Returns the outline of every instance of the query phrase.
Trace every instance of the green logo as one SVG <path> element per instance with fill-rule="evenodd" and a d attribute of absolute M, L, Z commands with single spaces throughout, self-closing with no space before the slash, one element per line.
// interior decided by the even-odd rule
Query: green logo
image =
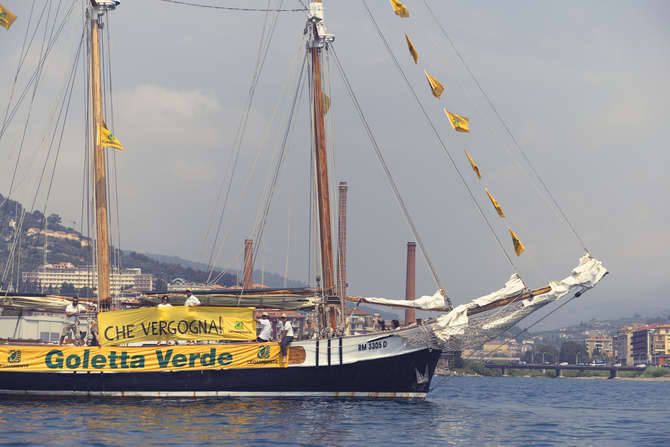
<path fill-rule="evenodd" d="M 11 350 L 10 349 L 9 354 L 7 361 L 9 363 L 20 363 L 21 361 L 21 351 L 19 350 Z"/>
<path fill-rule="evenodd" d="M 241 331 L 245 329 L 244 322 L 242 321 L 237 321 L 234 327 L 235 330 Z"/>
<path fill-rule="evenodd" d="M 258 350 L 257 357 L 260 359 L 268 359 L 270 356 L 270 346 L 266 345 L 263 345 L 259 347 L 259 352 Z"/>

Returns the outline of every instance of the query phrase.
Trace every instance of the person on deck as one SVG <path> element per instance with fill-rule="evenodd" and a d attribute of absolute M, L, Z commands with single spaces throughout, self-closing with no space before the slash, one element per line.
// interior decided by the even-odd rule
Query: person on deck
<path fill-rule="evenodd" d="M 184 304 L 185 306 L 190 307 L 198 306 L 201 304 L 198 298 L 192 294 L 191 290 L 186 290 L 186 296 L 187 298 Z"/>
<path fill-rule="evenodd" d="M 265 343 L 270 341 L 272 330 L 272 325 L 268 318 L 268 314 L 265 312 L 263 312 L 260 319 L 258 321 L 260 328 L 260 332 L 257 338 L 257 342 Z"/>
<path fill-rule="evenodd" d="M 75 344 L 79 344 L 82 335 L 79 332 L 79 321 L 78 314 L 86 312 L 86 307 L 80 304 L 78 298 L 74 297 L 71 303 L 66 306 L 65 311 L 67 317 L 61 333 L 59 344 L 62 345 L 65 339 L 70 333 L 74 333 L 73 337 Z"/>
<path fill-rule="evenodd" d="M 292 342 L 294 333 L 291 323 L 287 319 L 286 314 L 281 314 L 280 320 L 280 326 L 281 330 L 280 335 L 280 345 L 282 357 L 282 363 L 287 363 L 287 346 Z"/>
<path fill-rule="evenodd" d="M 161 297 L 161 303 L 159 303 L 157 307 L 161 308 L 168 307 L 172 307 L 172 306 L 169 302 L 168 296 L 166 295 L 165 295 Z"/>

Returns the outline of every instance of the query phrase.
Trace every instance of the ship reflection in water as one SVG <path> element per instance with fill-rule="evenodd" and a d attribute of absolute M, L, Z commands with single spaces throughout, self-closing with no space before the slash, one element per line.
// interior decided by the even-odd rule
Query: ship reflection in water
<path fill-rule="evenodd" d="M 658 396 L 666 394 L 667 382 L 640 382 L 617 380 L 583 380 L 528 378 L 455 378 L 437 378 L 434 390 L 426 401 L 347 400 L 323 399 L 126 400 L 106 401 L 78 400 L 3 400 L 0 404 L 0 444 L 81 445 L 391 445 L 517 445 L 527 444 L 558 445 L 666 445 L 666 433 L 660 429 L 670 416 L 670 411 Z"/>

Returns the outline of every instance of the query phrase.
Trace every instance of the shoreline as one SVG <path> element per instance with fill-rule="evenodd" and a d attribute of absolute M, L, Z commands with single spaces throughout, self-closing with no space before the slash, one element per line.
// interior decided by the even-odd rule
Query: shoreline
<path fill-rule="evenodd" d="M 536 376 L 489 376 L 477 374 L 436 374 L 436 376 L 445 377 L 484 377 L 507 378 L 529 378 L 552 379 L 600 380 L 636 381 L 668 382 L 670 382 L 670 376 L 652 377 L 616 377 L 612 379 L 605 376 L 593 376 L 571 377 L 562 376 L 560 377 L 549 377 L 540 375 Z"/>

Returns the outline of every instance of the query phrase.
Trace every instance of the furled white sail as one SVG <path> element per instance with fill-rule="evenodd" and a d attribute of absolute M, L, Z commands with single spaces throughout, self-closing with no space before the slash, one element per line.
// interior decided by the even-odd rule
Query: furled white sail
<path fill-rule="evenodd" d="M 560 281 L 550 281 L 549 285 L 551 289 L 549 292 L 519 301 L 494 311 L 494 314 L 478 321 L 477 338 L 482 340 L 495 337 L 534 311 L 569 294 L 574 296 L 578 296 L 585 291 L 595 286 L 607 273 L 601 262 L 587 254 L 581 258 L 578 265 L 569 276 Z M 450 343 L 464 335 L 467 327 L 468 333 L 472 332 L 467 310 L 507 297 L 511 297 L 521 292 L 525 288 L 518 275 L 512 275 L 504 288 L 466 304 L 458 306 L 448 313 L 438 318 L 436 322 L 432 327 L 434 335 L 440 340 Z"/>
<path fill-rule="evenodd" d="M 448 309 L 448 305 L 446 301 L 446 296 L 445 291 L 441 289 L 431 296 L 423 296 L 414 300 L 401 300 L 373 297 L 349 297 L 350 300 L 363 302 L 372 304 L 376 304 L 397 307 L 411 308 L 425 310 L 443 311 Z"/>

